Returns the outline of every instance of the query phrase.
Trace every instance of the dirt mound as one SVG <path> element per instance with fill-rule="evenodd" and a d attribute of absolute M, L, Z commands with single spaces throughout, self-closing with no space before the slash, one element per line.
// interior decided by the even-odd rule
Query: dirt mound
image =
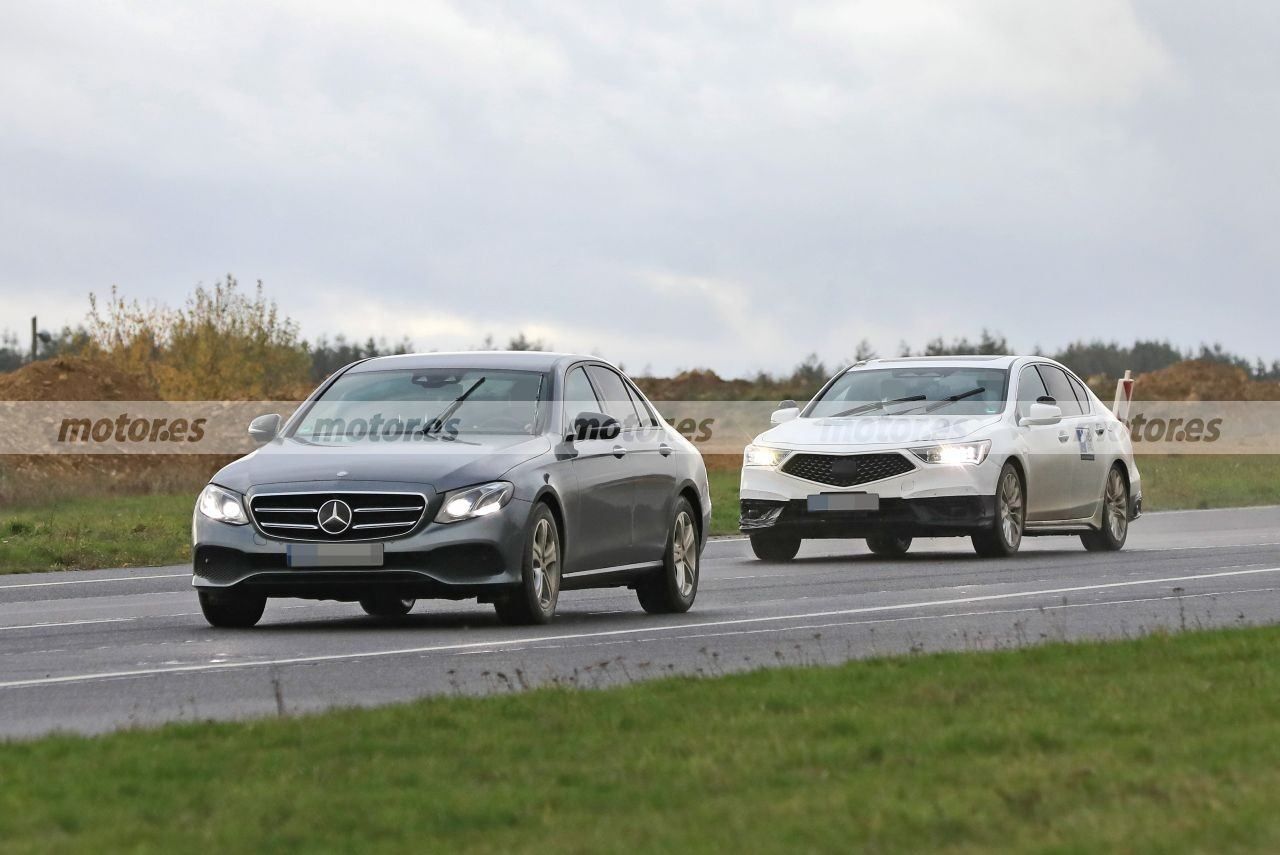
<path fill-rule="evenodd" d="M 790 379 L 775 379 L 762 376 L 755 379 L 724 379 L 708 369 L 693 369 L 669 378 L 642 376 L 633 378 L 645 394 L 653 401 L 768 401 L 777 402 L 784 399 L 808 400 L 817 391 L 815 386 Z"/>
<path fill-rule="evenodd" d="M 7 374 L 0 374 L 0 400 L 21 401 L 139 401 L 157 400 L 158 396 L 146 379 L 120 369 L 108 362 L 98 359 L 68 356 L 34 362 Z"/>
<path fill-rule="evenodd" d="M 1242 368 L 1212 361 L 1189 360 L 1155 371 L 1140 375 L 1135 386 L 1135 397 L 1141 400 L 1158 401 L 1265 401 L 1280 400 L 1280 382 L 1252 380 Z"/>

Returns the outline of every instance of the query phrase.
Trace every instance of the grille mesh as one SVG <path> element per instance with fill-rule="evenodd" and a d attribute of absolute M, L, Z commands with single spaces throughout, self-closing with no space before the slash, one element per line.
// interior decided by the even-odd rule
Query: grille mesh
<path fill-rule="evenodd" d="M 897 453 L 887 453 L 848 455 L 802 454 L 793 454 L 782 466 L 783 473 L 807 480 L 838 487 L 849 487 L 880 480 L 909 472 L 916 467 L 902 455 Z"/>
<path fill-rule="evenodd" d="M 414 493 L 366 493 L 334 492 L 330 493 L 304 493 L 266 494 L 254 496 L 250 503 L 254 524 L 262 534 L 275 539 L 326 542 L 389 539 L 409 534 L 417 527 L 424 514 L 426 502 L 422 495 Z M 344 530 L 335 532 L 327 531 L 320 525 L 319 511 L 333 499 L 345 503 L 350 510 L 350 522 Z"/>

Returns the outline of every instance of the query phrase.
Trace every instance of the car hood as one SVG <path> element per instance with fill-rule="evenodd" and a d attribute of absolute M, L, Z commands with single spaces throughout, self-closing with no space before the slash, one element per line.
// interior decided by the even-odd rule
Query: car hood
<path fill-rule="evenodd" d="M 415 442 L 411 447 L 366 442 L 338 445 L 323 445 L 291 439 L 274 440 L 251 454 L 226 466 L 213 477 L 213 482 L 242 493 L 258 487 L 324 483 L 329 490 L 335 482 L 397 482 L 443 492 L 463 486 L 498 479 L 514 467 L 548 451 L 552 445 L 546 437 L 512 436 L 490 436 L 451 441 L 443 440 Z"/>
<path fill-rule="evenodd" d="M 975 416 L 864 416 L 853 418 L 798 418 L 771 428 L 756 439 L 758 443 L 789 449 L 816 447 L 828 447 L 834 450 L 851 450 L 867 447 L 896 447 L 955 440 L 970 436 L 998 423 L 1003 416 L 998 414 Z"/>

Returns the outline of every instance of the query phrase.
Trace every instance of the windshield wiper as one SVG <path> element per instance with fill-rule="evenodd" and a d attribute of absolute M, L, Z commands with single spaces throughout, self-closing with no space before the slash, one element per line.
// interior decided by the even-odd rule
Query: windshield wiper
<path fill-rule="evenodd" d="M 933 403 L 923 408 L 923 413 L 930 413 L 956 402 L 969 398 L 982 393 L 986 391 L 985 387 L 976 387 L 976 388 L 950 396 L 947 398 Z"/>
<path fill-rule="evenodd" d="M 906 403 L 926 400 L 927 396 L 923 395 L 914 395 L 901 398 L 883 401 L 875 401 L 860 405 L 849 410 L 838 413 L 827 418 L 839 418 L 857 415 L 875 410 L 882 409 L 891 404 Z"/>
<path fill-rule="evenodd" d="M 429 436 L 442 430 L 445 423 L 486 380 L 483 375 L 470 387 L 458 397 L 435 418 L 428 423 L 422 430 L 422 434 Z"/>

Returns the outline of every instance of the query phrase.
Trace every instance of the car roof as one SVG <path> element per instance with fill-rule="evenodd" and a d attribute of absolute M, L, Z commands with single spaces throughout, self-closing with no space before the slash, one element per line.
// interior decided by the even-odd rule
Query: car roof
<path fill-rule="evenodd" d="M 457 351 L 402 354 L 376 357 L 352 365 L 347 371 L 354 373 L 399 369 L 456 368 L 484 368 L 500 370 L 550 371 L 562 365 L 580 361 L 594 361 L 608 364 L 607 360 L 575 354 L 537 351 Z"/>
<path fill-rule="evenodd" d="M 995 368 L 1007 368 L 1023 357 L 1012 355 L 949 355 L 945 356 L 929 356 L 878 358 L 855 364 L 852 368 L 881 368 L 898 366 L 931 365 L 942 367 L 973 365 Z"/>

